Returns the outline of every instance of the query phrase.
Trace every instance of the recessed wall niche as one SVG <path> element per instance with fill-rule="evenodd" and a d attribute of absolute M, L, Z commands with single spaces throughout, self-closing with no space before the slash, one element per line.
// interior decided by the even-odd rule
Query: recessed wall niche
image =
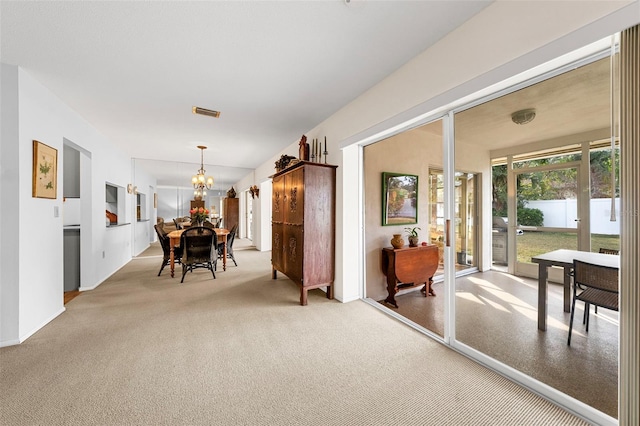
<path fill-rule="evenodd" d="M 108 182 L 105 184 L 106 202 L 106 211 L 105 220 L 106 226 L 115 226 L 124 222 L 125 188 Z"/>

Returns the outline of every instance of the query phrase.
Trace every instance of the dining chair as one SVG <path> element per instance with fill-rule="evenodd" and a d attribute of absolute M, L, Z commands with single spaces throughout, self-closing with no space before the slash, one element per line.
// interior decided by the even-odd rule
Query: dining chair
<path fill-rule="evenodd" d="M 618 249 L 614 249 L 604 248 L 600 247 L 602 248 L 599 248 L 599 253 L 602 254 L 619 255 L 619 251 Z M 590 306 L 588 304 L 585 306 L 585 310 L 583 318 L 583 324 L 585 324 L 587 317 L 589 314 L 590 310 Z M 596 315 L 598 312 L 598 308 L 596 305 L 594 310 Z"/>
<path fill-rule="evenodd" d="M 233 245 L 237 231 L 237 224 L 233 226 L 233 227 L 227 236 L 226 244 L 227 246 L 227 258 L 232 260 L 236 266 L 238 265 L 234 257 L 233 250 Z M 218 248 L 218 257 L 221 258 L 224 256 L 224 247 L 221 243 Z"/>
<path fill-rule="evenodd" d="M 163 250 L 163 258 L 161 267 L 158 276 L 160 276 L 162 271 L 164 267 L 170 264 L 170 240 L 168 235 L 160 225 L 156 224 L 154 227 L 158 236 L 159 241 Z M 180 259 L 182 255 L 182 250 L 179 246 L 174 249 L 174 263 L 180 263 Z"/>
<path fill-rule="evenodd" d="M 618 269 L 584 262 L 574 259 L 573 264 L 573 295 L 570 319 L 570 325 L 567 344 L 570 346 L 571 340 L 576 301 L 579 300 L 585 302 L 585 311 L 590 304 L 612 310 L 618 311 L 619 294 Z M 586 331 L 588 334 L 589 324 L 589 316 L 587 313 L 586 320 Z"/>
<path fill-rule="evenodd" d="M 180 245 L 182 249 L 182 256 L 181 260 L 182 266 L 182 273 L 181 284 L 185 276 L 188 271 L 192 272 L 196 268 L 205 268 L 211 271 L 214 279 L 216 278 L 215 273 L 217 266 L 217 237 L 213 229 L 202 227 L 190 227 L 181 234 Z"/>

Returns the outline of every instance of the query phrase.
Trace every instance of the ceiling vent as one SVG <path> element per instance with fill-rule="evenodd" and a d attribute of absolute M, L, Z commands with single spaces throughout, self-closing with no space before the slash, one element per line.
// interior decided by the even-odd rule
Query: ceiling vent
<path fill-rule="evenodd" d="M 199 107 L 194 106 L 191 111 L 195 114 L 199 114 L 209 116 L 216 118 L 220 117 L 220 112 Z"/>

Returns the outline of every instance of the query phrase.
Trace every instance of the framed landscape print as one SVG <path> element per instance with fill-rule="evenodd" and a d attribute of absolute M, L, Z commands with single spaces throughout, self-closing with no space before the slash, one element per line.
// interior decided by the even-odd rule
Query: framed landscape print
<path fill-rule="evenodd" d="M 418 215 L 418 176 L 406 174 L 383 172 L 382 177 L 383 201 L 382 226 L 393 225 L 404 225 L 417 223 Z"/>
<path fill-rule="evenodd" d="M 57 199 L 57 150 L 47 145 L 33 139 L 33 170 L 32 197 Z"/>

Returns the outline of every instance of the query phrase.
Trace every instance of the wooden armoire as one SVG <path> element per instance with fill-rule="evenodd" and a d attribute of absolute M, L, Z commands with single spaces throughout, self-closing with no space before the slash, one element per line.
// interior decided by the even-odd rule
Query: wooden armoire
<path fill-rule="evenodd" d="M 239 198 L 231 198 L 227 197 L 223 199 L 223 208 L 222 217 L 223 221 L 222 226 L 230 231 L 234 225 L 238 225 L 239 221 Z"/>
<path fill-rule="evenodd" d="M 191 200 L 190 203 L 190 209 L 198 208 L 202 207 L 203 208 L 205 207 L 204 202 L 203 200 Z"/>
<path fill-rule="evenodd" d="M 302 161 L 273 175 L 272 206 L 272 259 L 273 279 L 277 279 L 277 271 L 282 272 L 300 287 L 300 305 L 307 305 L 307 290 L 327 286 L 327 297 L 332 300 L 335 263 L 335 212 L 336 166 Z"/>

